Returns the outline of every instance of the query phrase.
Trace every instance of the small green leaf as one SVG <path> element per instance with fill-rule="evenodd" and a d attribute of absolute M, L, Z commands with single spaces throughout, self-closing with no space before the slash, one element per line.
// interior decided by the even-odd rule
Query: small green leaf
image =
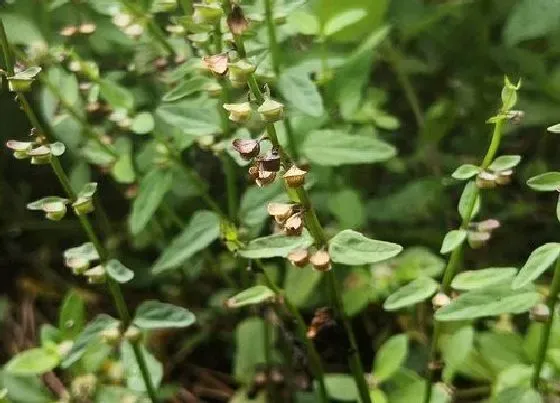
<path fill-rule="evenodd" d="M 527 185 L 534 190 L 539 191 L 557 191 L 560 187 L 560 172 L 546 172 L 548 173 L 541 174 L 531 178 L 527 181 Z"/>
<path fill-rule="evenodd" d="M 143 302 L 137 309 L 133 322 L 137 326 L 144 329 L 175 328 L 187 327 L 191 325 L 195 322 L 195 315 L 185 308 L 153 300 Z"/>
<path fill-rule="evenodd" d="M 458 230 L 452 230 L 448 232 L 445 236 L 441 246 L 440 253 L 444 254 L 452 251 L 461 245 L 465 241 L 468 232 L 462 229 Z"/>
<path fill-rule="evenodd" d="M 20 375 L 29 375 L 42 374 L 52 370 L 59 364 L 61 357 L 59 353 L 54 349 L 40 348 L 33 348 L 17 354 L 5 365 L 4 370 L 9 373 Z"/>
<path fill-rule="evenodd" d="M 271 289 L 263 285 L 258 285 L 247 289 L 228 299 L 226 305 L 230 308 L 237 308 L 242 307 L 248 305 L 253 305 L 262 303 L 273 298 L 275 294 Z"/>
<path fill-rule="evenodd" d="M 278 89 L 286 101 L 288 105 L 309 116 L 318 117 L 323 116 L 324 112 L 323 102 L 320 94 L 314 82 L 310 79 L 305 71 L 292 69 L 287 69 L 282 72 L 278 80 Z"/>
<path fill-rule="evenodd" d="M 549 268 L 560 255 L 560 243 L 547 243 L 533 251 L 525 264 L 521 269 L 512 283 L 512 289 L 518 289 L 528 284 L 540 276 L 545 271 Z"/>
<path fill-rule="evenodd" d="M 179 100 L 202 90 L 204 86 L 209 80 L 204 77 L 199 76 L 195 76 L 191 78 L 183 81 L 175 87 L 163 95 L 162 100 L 164 102 L 171 102 Z"/>
<path fill-rule="evenodd" d="M 98 337 L 99 333 L 105 329 L 115 325 L 118 321 L 110 316 L 105 314 L 100 314 L 83 329 L 74 342 L 70 351 L 66 356 L 61 364 L 62 368 L 67 368 L 81 358 L 92 341 Z"/>
<path fill-rule="evenodd" d="M 147 112 L 142 112 L 135 116 L 132 121 L 131 128 L 132 132 L 136 134 L 142 135 L 147 134 L 153 131 L 155 124 L 154 119 L 151 113 Z"/>
<path fill-rule="evenodd" d="M 349 374 L 326 374 L 324 378 L 327 391 L 328 394 L 331 399 L 339 401 L 347 401 L 354 402 L 359 401 L 359 395 L 355 380 Z"/>
<path fill-rule="evenodd" d="M 449 304 L 439 309 L 435 314 L 436 321 L 450 321 L 469 320 L 489 316 L 494 316 L 506 313 L 520 313 L 525 312 L 540 301 L 540 295 L 531 288 L 527 288 L 520 290 L 513 290 L 509 284 L 497 287 L 495 286 L 473 290 L 461 295 Z"/>
<path fill-rule="evenodd" d="M 384 304 L 384 310 L 391 311 L 414 305 L 425 300 L 433 295 L 438 290 L 438 283 L 430 277 L 420 277 L 399 289 L 388 297 Z"/>
<path fill-rule="evenodd" d="M 332 261 L 352 266 L 375 263 L 381 261 L 394 257 L 402 251 L 402 247 L 394 243 L 369 239 L 359 232 L 351 230 L 343 230 L 334 236 L 329 242 L 329 251 Z"/>
<path fill-rule="evenodd" d="M 85 320 L 85 308 L 83 299 L 79 294 L 72 290 L 65 297 L 60 309 L 59 320 L 59 329 L 62 335 L 62 339 L 74 339 L 82 331 Z"/>
<path fill-rule="evenodd" d="M 171 188 L 173 177 L 171 170 L 154 169 L 144 176 L 140 181 L 137 195 L 132 204 L 132 211 L 128 221 L 131 233 L 136 235 L 142 231 L 153 216 L 166 194 Z"/>
<path fill-rule="evenodd" d="M 52 155 L 57 157 L 62 155 L 65 151 L 65 146 L 63 143 L 59 142 L 55 142 L 55 143 L 50 144 L 49 149 L 50 147 L 51 153 Z"/>
<path fill-rule="evenodd" d="M 369 393 L 371 401 L 377 403 L 388 403 L 389 401 L 387 396 L 383 390 L 379 389 L 375 388 L 377 389 L 370 389 Z"/>
<path fill-rule="evenodd" d="M 547 131 L 557 134 L 560 133 L 560 123 L 547 127 Z"/>
<path fill-rule="evenodd" d="M 504 155 L 496 158 L 488 167 L 489 170 L 496 172 L 507 170 L 513 168 L 519 164 L 522 158 L 518 155 Z"/>
<path fill-rule="evenodd" d="M 466 185 L 461 196 L 458 206 L 458 210 L 462 219 L 471 219 L 476 216 L 480 208 L 480 194 L 476 186 L 474 181 L 469 181 Z M 466 216 L 470 213 L 470 218 Z M 471 206 L 473 206 L 474 201 L 474 206 L 471 210 Z"/>
<path fill-rule="evenodd" d="M 241 321 L 237 326 L 235 333 L 236 345 L 236 349 L 234 365 L 234 371 L 235 378 L 245 384 L 249 384 L 253 379 L 257 365 L 266 363 L 266 351 L 265 334 L 264 330 L 265 326 L 265 322 L 259 317 L 252 316 Z"/>
<path fill-rule="evenodd" d="M 323 30 L 323 34 L 328 37 L 336 34 L 341 31 L 345 28 L 350 26 L 358 22 L 367 16 L 366 10 L 359 8 L 354 8 L 352 9 L 345 10 L 332 16 L 325 24 Z"/>
<path fill-rule="evenodd" d="M 172 241 L 155 263 L 153 269 L 154 274 L 158 274 L 166 270 L 177 268 L 197 252 L 205 248 L 220 236 L 220 219 L 218 215 L 209 211 L 196 211 L 193 215 L 187 227 L 176 237 Z"/>
<path fill-rule="evenodd" d="M 507 282 L 509 283 L 517 273 L 517 269 L 513 267 L 498 267 L 494 268 L 490 268 L 475 270 L 471 270 L 460 273 L 452 280 L 452 287 L 457 290 L 469 290 L 486 287 L 494 284 L 498 284 Z"/>
<path fill-rule="evenodd" d="M 512 387 L 506 388 L 500 391 L 497 395 L 492 401 L 492 403 L 513 403 L 511 402 L 520 403 L 544 403 L 539 393 L 535 390 L 527 387 L 520 387 Z"/>
<path fill-rule="evenodd" d="M 398 371 L 405 361 L 408 353 L 408 338 L 406 334 L 394 335 L 382 345 L 376 355 L 373 375 L 378 382 L 382 382 L 390 378 Z"/>
<path fill-rule="evenodd" d="M 250 259 L 256 259 L 278 257 L 287 257 L 290 251 L 299 248 L 307 248 L 313 244 L 313 239 L 305 229 L 301 236 L 297 237 L 289 237 L 283 234 L 275 234 L 270 236 L 258 238 L 250 241 L 244 248 L 239 250 L 239 256 Z"/>
<path fill-rule="evenodd" d="M 517 92 L 520 86 L 520 82 L 516 85 L 512 84 L 507 75 L 504 79 L 504 85 L 502 89 L 501 95 L 502 103 L 502 111 L 508 111 L 512 109 L 516 105 L 518 97 Z"/>
<path fill-rule="evenodd" d="M 134 272 L 125 266 L 119 261 L 115 259 L 112 259 L 107 262 L 106 266 L 107 274 L 112 278 L 119 283 L 123 284 L 128 282 L 134 278 Z"/>
<path fill-rule="evenodd" d="M 127 388 L 138 392 L 142 392 L 146 391 L 145 382 L 143 378 L 142 373 L 138 364 L 132 344 L 130 342 L 124 341 L 121 345 L 121 357 L 124 368 L 127 384 L 126 383 Z M 152 385 L 157 389 L 159 389 L 163 376 L 163 365 L 150 353 L 147 350 L 143 345 L 140 345 L 140 349 L 141 353 L 144 357 L 147 371 L 152 381 Z"/>
<path fill-rule="evenodd" d="M 396 155 L 396 150 L 393 146 L 378 139 L 372 136 L 356 135 L 350 135 L 338 130 L 316 130 L 308 134 L 302 147 L 303 154 L 311 161 L 319 165 L 332 166 L 337 166 L 347 164 L 363 164 L 380 162 L 388 160 Z"/>
<path fill-rule="evenodd" d="M 464 164 L 460 166 L 452 173 L 452 177 L 459 180 L 465 180 L 470 178 L 480 173 L 481 169 L 481 168 L 472 164 Z"/>
<path fill-rule="evenodd" d="M 454 370 L 458 370 L 469 355 L 473 347 L 474 339 L 474 331 L 473 327 L 469 325 L 470 326 L 464 326 L 460 328 L 451 335 L 444 344 L 442 350 L 444 360 L 447 366 L 451 367 Z"/>
<path fill-rule="evenodd" d="M 546 0 L 520 0 L 512 3 L 512 7 L 508 13 L 507 21 L 504 26 L 503 35 L 505 43 L 510 47 L 523 41 L 540 37 L 555 31 L 558 26 L 558 22 L 560 18 L 560 7 L 557 2 Z M 538 21 L 537 25 L 533 21 Z"/>
<path fill-rule="evenodd" d="M 91 183 L 86 183 L 79 192 L 78 194 L 78 198 L 90 198 L 96 193 L 98 185 L 96 182 L 89 182 Z"/>
<path fill-rule="evenodd" d="M 119 85 L 115 82 L 107 79 L 101 79 L 99 82 L 99 86 L 100 94 L 113 108 L 117 109 L 122 108 L 128 110 L 132 110 L 134 107 L 134 98 L 131 92 L 127 89 Z"/>

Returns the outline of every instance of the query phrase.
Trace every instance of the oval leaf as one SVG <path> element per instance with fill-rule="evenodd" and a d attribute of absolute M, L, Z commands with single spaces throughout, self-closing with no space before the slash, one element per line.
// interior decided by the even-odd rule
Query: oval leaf
<path fill-rule="evenodd" d="M 480 193 L 477 188 L 474 181 L 469 181 L 471 182 L 467 183 L 462 193 L 458 206 L 458 210 L 460 215 L 463 220 L 469 220 L 476 216 L 480 208 Z M 471 211 L 471 206 L 474 201 L 474 206 Z M 466 216 L 470 213 L 470 218 Z"/>
<path fill-rule="evenodd" d="M 203 89 L 207 79 L 198 75 L 187 80 L 182 81 L 181 83 L 171 90 L 164 94 L 162 101 L 165 102 L 171 102 L 179 100 L 193 94 L 194 93 Z"/>
<path fill-rule="evenodd" d="M 481 170 L 481 168 L 472 164 L 465 164 L 460 166 L 452 173 L 452 177 L 459 180 L 465 180 L 470 178 L 478 174 Z"/>
<path fill-rule="evenodd" d="M 293 69 L 288 69 L 281 73 L 278 82 L 278 89 L 290 107 L 292 107 L 307 115 L 315 117 L 321 117 L 324 113 L 323 101 L 319 92 L 314 82 L 308 77 L 306 72 Z"/>
<path fill-rule="evenodd" d="M 335 166 L 346 164 L 363 164 L 385 161 L 396 155 L 396 149 L 391 145 L 373 137 L 361 135 L 350 135 L 340 131 L 332 130 L 318 130 L 310 133 L 305 140 L 302 149 L 306 157 L 312 162 L 320 165 Z"/>
<path fill-rule="evenodd" d="M 325 374 L 325 384 L 329 397 L 335 400 L 340 401 L 347 401 L 354 402 L 359 400 L 359 396 L 358 391 L 356 384 L 354 380 L 351 375 L 345 374 Z"/>
<path fill-rule="evenodd" d="M 557 191 L 560 187 L 560 172 L 546 172 L 548 173 L 541 174 L 531 178 L 527 181 L 527 185 L 534 190 L 539 191 Z"/>
<path fill-rule="evenodd" d="M 226 305 L 230 308 L 237 308 L 248 305 L 252 305 L 259 304 L 265 301 L 269 300 L 275 296 L 274 292 L 269 288 L 263 285 L 258 285 L 247 289 L 228 299 Z"/>
<path fill-rule="evenodd" d="M 164 251 L 154 265 L 153 270 L 154 274 L 158 274 L 166 270 L 173 269 L 181 265 L 195 253 L 205 248 L 216 239 L 220 236 L 220 220 L 218 215 L 209 211 L 197 211 L 193 216 L 189 224 L 171 243 Z"/>
<path fill-rule="evenodd" d="M 153 300 L 143 302 L 137 309 L 133 322 L 137 326 L 144 329 L 174 328 L 187 327 L 191 325 L 195 322 L 195 315 L 185 308 Z"/>
<path fill-rule="evenodd" d="M 291 251 L 298 248 L 307 248 L 313 244 L 313 239 L 305 229 L 301 236 L 297 237 L 289 237 L 282 234 L 276 234 L 269 236 L 255 239 L 249 242 L 246 247 L 238 251 L 240 256 L 250 259 L 254 259 L 278 257 L 286 257 L 289 253 Z"/>
<path fill-rule="evenodd" d="M 394 335 L 382 345 L 376 355 L 374 368 L 375 368 L 373 375 L 377 381 L 382 382 L 388 379 L 398 371 L 405 360 L 408 352 L 408 338 L 406 334 Z"/>
<path fill-rule="evenodd" d="M 329 252 L 333 261 L 339 263 L 353 266 L 357 265 L 370 264 L 385 260 L 394 257 L 402 251 L 402 247 L 394 243 L 369 239 L 357 231 L 349 230 L 344 230 L 335 235 L 329 242 Z"/>
<path fill-rule="evenodd" d="M 21 375 L 27 375 L 42 374 L 55 368 L 59 363 L 61 358 L 57 351 L 44 348 L 32 348 L 34 349 L 27 350 L 14 356 L 5 366 L 4 370 L 9 373 Z"/>
<path fill-rule="evenodd" d="M 489 316 L 494 316 L 509 313 L 519 314 L 526 311 L 539 302 L 541 296 L 531 288 L 520 290 L 513 290 L 508 284 L 500 287 L 493 286 L 481 289 L 477 289 L 463 294 L 449 304 L 439 309 L 435 314 L 436 321 L 450 321 L 469 320 Z"/>
<path fill-rule="evenodd" d="M 63 339 L 73 339 L 77 336 L 84 326 L 85 310 L 84 302 L 81 296 L 74 291 L 70 291 L 65 297 L 60 310 L 59 321 L 59 330 L 61 331 Z"/>
<path fill-rule="evenodd" d="M 494 284 L 498 284 L 508 282 L 509 284 L 517 272 L 517 269 L 513 267 L 497 267 L 495 268 L 489 268 L 477 270 L 471 270 L 462 272 L 455 277 L 452 282 L 452 287 L 457 290 L 468 290 L 487 287 Z"/>
<path fill-rule="evenodd" d="M 331 36 L 341 31 L 345 28 L 355 24 L 367 16 L 367 11 L 361 8 L 356 8 L 343 11 L 336 14 L 331 18 L 327 21 L 323 29 L 323 34 L 326 36 Z"/>
<path fill-rule="evenodd" d="M 524 286 L 537 278 L 553 264 L 560 254 L 560 243 L 547 243 L 533 251 L 525 264 L 521 269 L 512 283 L 512 288 L 515 289 L 520 288 Z"/>
<path fill-rule="evenodd" d="M 125 266 L 119 261 L 115 259 L 112 259 L 107 262 L 106 266 L 107 274 L 116 281 L 121 284 L 126 283 L 133 279 L 134 275 L 134 272 Z"/>
<path fill-rule="evenodd" d="M 464 241 L 466 239 L 467 233 L 465 230 L 459 229 L 461 230 L 452 230 L 447 233 L 444 238 L 440 251 L 443 254 L 448 253 L 460 246 Z"/>
<path fill-rule="evenodd" d="M 504 155 L 496 158 L 487 168 L 492 171 L 498 172 L 510 169 L 518 165 L 522 158 L 518 155 Z"/>
<path fill-rule="evenodd" d="M 423 301 L 432 296 L 438 290 L 438 283 L 430 277 L 421 277 L 400 288 L 394 293 L 388 297 L 384 304 L 384 308 L 389 311 L 400 309 L 404 307 L 411 306 Z"/>

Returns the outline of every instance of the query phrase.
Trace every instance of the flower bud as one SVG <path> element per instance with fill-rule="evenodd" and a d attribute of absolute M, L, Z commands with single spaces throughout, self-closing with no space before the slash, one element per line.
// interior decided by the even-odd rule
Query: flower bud
<path fill-rule="evenodd" d="M 101 265 L 99 265 L 85 271 L 83 276 L 87 277 L 87 279 L 89 284 L 101 284 L 105 283 L 106 279 L 106 272 L 105 268 Z"/>
<path fill-rule="evenodd" d="M 91 23 L 84 23 L 80 25 L 78 29 L 80 33 L 86 35 L 93 34 L 96 30 L 96 25 L 97 24 L 89 22 Z"/>
<path fill-rule="evenodd" d="M 477 187 L 481 189 L 488 189 L 496 187 L 496 179 L 497 175 L 494 174 L 487 171 L 482 171 L 477 175 L 476 180 L 475 182 Z"/>
<path fill-rule="evenodd" d="M 544 323 L 548 320 L 550 315 L 550 311 L 547 305 L 543 303 L 539 303 L 531 308 L 530 311 L 530 319 L 533 321 L 540 323 Z"/>
<path fill-rule="evenodd" d="M 47 146 L 43 145 L 35 148 L 29 151 L 28 154 L 31 158 L 31 164 L 38 165 L 49 164 L 51 160 L 51 149 Z"/>
<path fill-rule="evenodd" d="M 223 104 L 223 108 L 229 112 L 229 119 L 234 122 L 245 122 L 250 118 L 251 114 L 251 107 L 249 102 L 242 102 L 244 103 L 230 104 Z"/>
<path fill-rule="evenodd" d="M 219 54 L 208 56 L 203 56 L 202 61 L 203 67 L 205 68 L 217 76 L 223 76 L 228 70 L 228 57 L 226 53 Z"/>
<path fill-rule="evenodd" d="M 274 149 L 272 149 L 263 157 L 259 161 L 259 170 L 265 171 L 269 171 L 278 172 L 280 168 L 281 161 L 277 151 Z"/>
<path fill-rule="evenodd" d="M 272 202 L 267 204 L 267 208 L 268 214 L 274 216 L 277 223 L 282 224 L 293 214 L 294 206 L 293 204 Z"/>
<path fill-rule="evenodd" d="M 67 25 L 69 26 L 64 26 L 59 32 L 60 35 L 66 37 L 70 37 L 78 33 L 78 27 L 74 25 Z"/>
<path fill-rule="evenodd" d="M 239 153 L 242 158 L 246 160 L 250 160 L 255 157 L 259 155 L 260 149 L 259 141 L 254 139 L 234 139 L 232 142 L 233 148 Z"/>
<path fill-rule="evenodd" d="M 84 274 L 86 270 L 90 269 L 90 261 L 87 259 L 79 257 L 71 257 L 65 259 L 65 265 L 70 268 L 71 268 L 73 274 L 75 275 L 79 275 Z"/>
<path fill-rule="evenodd" d="M 284 173 L 283 177 L 288 187 L 294 188 L 299 187 L 303 185 L 305 181 L 305 176 L 307 172 L 299 168 L 295 165 L 293 165 Z"/>
<path fill-rule="evenodd" d="M 74 212 L 78 215 L 84 215 L 94 211 L 94 206 L 91 197 L 79 197 L 72 205 Z"/>
<path fill-rule="evenodd" d="M 136 342 L 140 340 L 142 336 L 142 334 L 140 330 L 137 326 L 134 325 L 130 325 L 127 329 L 124 334 L 124 338 L 129 341 L 132 342 Z"/>
<path fill-rule="evenodd" d="M 233 6 L 231 12 L 227 18 L 227 22 L 230 32 L 234 35 L 241 35 L 247 31 L 249 25 L 248 21 L 245 16 L 241 7 L 237 4 Z"/>
<path fill-rule="evenodd" d="M 273 182 L 276 177 L 276 172 L 268 171 L 263 171 L 259 169 L 258 170 L 258 175 L 255 181 L 258 186 L 262 187 Z"/>
<path fill-rule="evenodd" d="M 93 398 L 97 387 L 97 377 L 93 374 L 86 374 L 75 377 L 72 381 L 70 388 L 72 399 L 72 401 L 82 402 L 83 401 L 91 401 L 91 398 Z"/>
<path fill-rule="evenodd" d="M 284 114 L 284 105 L 281 103 L 272 99 L 266 99 L 261 106 L 259 106 L 257 110 L 261 115 L 264 120 L 268 122 L 275 122 L 282 119 Z"/>
<path fill-rule="evenodd" d="M 65 202 L 61 201 L 54 201 L 50 202 L 44 202 L 42 208 L 45 213 L 45 217 L 50 220 L 55 221 L 59 221 L 66 215 L 67 209 Z"/>
<path fill-rule="evenodd" d="M 490 232 L 474 231 L 468 231 L 467 235 L 467 239 L 470 247 L 473 249 L 477 249 L 483 246 L 491 237 L 491 236 Z"/>
<path fill-rule="evenodd" d="M 99 335 L 101 338 L 103 342 L 113 345 L 119 342 L 120 342 L 121 334 L 120 327 L 120 323 L 118 323 L 105 329 L 100 332 Z"/>
<path fill-rule="evenodd" d="M 302 268 L 306 266 L 309 262 L 309 254 L 307 249 L 295 249 L 288 254 L 287 259 L 289 260 L 291 264 L 297 267 Z"/>
<path fill-rule="evenodd" d="M 501 225 L 499 221 L 495 219 L 490 219 L 476 223 L 473 223 L 476 230 L 485 232 L 489 232 L 494 230 L 500 228 Z"/>
<path fill-rule="evenodd" d="M 24 159 L 29 157 L 29 150 L 30 152 L 34 143 L 32 142 L 21 142 L 14 140 L 10 140 L 5 144 L 9 149 L 13 150 L 13 154 L 16 159 Z"/>
<path fill-rule="evenodd" d="M 432 304 L 435 310 L 447 305 L 451 302 L 451 298 L 444 293 L 442 292 L 438 292 L 432 299 Z"/>
<path fill-rule="evenodd" d="M 296 213 L 287 219 L 284 225 L 284 231 L 287 236 L 300 236 L 302 233 L 304 227 L 302 218 L 300 213 Z"/>

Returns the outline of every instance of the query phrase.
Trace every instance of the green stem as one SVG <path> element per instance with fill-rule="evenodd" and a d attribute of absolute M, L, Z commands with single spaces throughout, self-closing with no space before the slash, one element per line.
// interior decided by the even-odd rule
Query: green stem
<path fill-rule="evenodd" d="M 560 291 L 560 259 L 557 259 L 552 282 L 548 297 L 547 304 L 549 311 L 549 316 L 542 330 L 539 345 L 537 359 L 535 365 L 532 381 L 533 388 L 538 389 L 540 385 L 540 375 L 546 356 L 553 322 L 555 314 L 555 309 L 558 299 L 558 295 Z"/>
<path fill-rule="evenodd" d="M 429 367 L 429 363 L 436 364 L 439 339 L 441 332 L 440 324 L 436 321 L 434 323 L 431 348 L 429 356 L 428 369 L 424 398 L 424 403 L 430 403 L 432 392 L 432 386 L 435 380 L 434 368 Z M 451 284 L 460 267 L 463 250 L 463 243 L 455 249 L 452 252 L 445 268 L 441 289 L 443 293 L 449 294 L 451 290 Z M 500 117 L 494 124 L 491 141 L 485 156 L 480 166 L 483 169 L 487 168 L 494 158 L 498 150 L 501 140 L 503 127 L 505 119 L 502 112 Z M 467 207 L 466 213 L 461 224 L 462 229 L 468 229 L 470 223 L 473 217 L 477 199 L 480 191 L 477 187 L 473 193 Z"/>
<path fill-rule="evenodd" d="M 272 402 L 274 397 L 273 384 L 270 379 L 271 369 L 272 365 L 271 348 L 271 330 L 265 314 L 265 316 L 263 319 L 263 339 L 264 347 L 265 363 L 266 385 L 266 402 Z"/>
<path fill-rule="evenodd" d="M 229 218 L 232 222 L 236 222 L 237 218 L 237 210 L 238 194 L 236 178 L 236 165 L 232 158 L 223 154 L 222 161 L 224 168 L 226 180 L 226 187 L 228 206 L 228 212 Z"/>
<path fill-rule="evenodd" d="M 320 401 L 323 403 L 328 403 L 329 400 L 324 378 L 324 371 L 319 354 L 315 348 L 314 344 L 307 336 L 307 328 L 304 320 L 301 314 L 295 305 L 289 300 L 285 294 L 272 280 L 258 259 L 256 262 L 262 270 L 264 280 L 266 285 L 273 290 L 275 294 L 283 300 L 285 306 L 296 321 L 296 330 L 300 339 L 304 341 L 307 352 L 309 356 L 309 363 L 312 371 L 318 383 L 319 387 Z"/>

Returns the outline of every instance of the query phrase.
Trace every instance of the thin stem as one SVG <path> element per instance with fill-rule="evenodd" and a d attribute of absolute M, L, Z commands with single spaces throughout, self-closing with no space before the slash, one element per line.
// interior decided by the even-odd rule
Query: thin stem
<path fill-rule="evenodd" d="M 557 259 L 552 282 L 548 297 L 547 304 L 549 311 L 549 316 L 542 330 L 539 345 L 537 359 L 535 365 L 532 381 L 533 388 L 538 389 L 540 385 L 540 374 L 546 357 L 552 325 L 553 324 L 555 308 L 558 300 L 558 295 L 560 291 L 560 259 Z"/>
<path fill-rule="evenodd" d="M 228 215 L 231 221 L 235 222 L 237 218 L 238 200 L 238 194 L 235 169 L 236 165 L 232 158 L 226 155 L 222 155 L 222 161 L 224 169 L 226 181 L 226 187 L 228 206 Z"/>
<path fill-rule="evenodd" d="M 273 385 L 270 379 L 271 367 L 272 367 L 271 346 L 271 330 L 265 314 L 263 320 L 263 339 L 264 347 L 265 363 L 266 385 L 266 401 L 271 402 L 274 396 Z"/>

